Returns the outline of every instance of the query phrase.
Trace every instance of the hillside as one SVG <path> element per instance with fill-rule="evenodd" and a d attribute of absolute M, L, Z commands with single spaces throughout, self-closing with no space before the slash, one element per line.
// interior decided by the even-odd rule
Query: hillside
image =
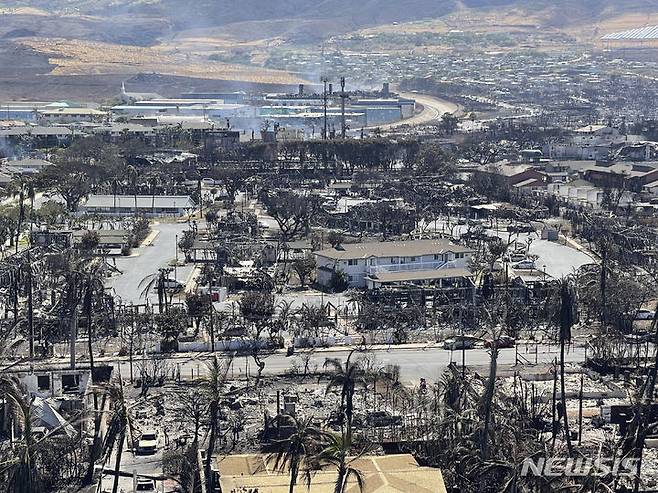
<path fill-rule="evenodd" d="M 7 10 L 13 7 L 31 7 L 55 14 L 77 15 L 79 23 L 94 22 L 91 18 L 80 18 L 81 15 L 95 17 L 109 23 L 107 29 L 100 27 L 101 32 L 122 32 L 132 44 L 137 36 L 135 26 L 140 26 L 147 22 L 151 24 L 138 44 L 144 44 L 147 39 L 191 29 L 215 27 L 247 22 L 292 20 L 303 25 L 309 22 L 315 26 L 314 34 L 319 37 L 394 22 L 404 22 L 439 17 L 465 9 L 483 10 L 519 8 L 533 14 L 545 11 L 547 21 L 554 27 L 569 26 L 583 22 L 589 24 L 631 12 L 658 12 L 655 0 L 428 0 L 364 0 L 357 2 L 350 0 L 320 0 L 312 3 L 307 0 L 243 0 L 237 4 L 234 0 L 196 0 L 190 3 L 174 0 L 11 0 L 5 3 Z M 291 33 L 291 27 L 280 24 L 273 34 Z"/>
<path fill-rule="evenodd" d="M 515 43 L 541 46 L 549 38 L 549 49 L 560 49 L 573 40 L 590 44 L 604 33 L 658 22 L 658 5 L 655 0 L 359 0 L 240 0 L 197 0 L 193 1 L 169 0 L 5 0 L 0 3 L 0 73 L 0 98 L 25 97 L 55 88 L 63 98 L 96 93 L 106 98 L 115 94 L 117 81 L 127 80 L 140 74 L 160 74 L 178 81 L 165 86 L 175 88 L 184 80 L 205 80 L 262 84 L 295 84 L 310 76 L 314 81 L 317 70 L 275 62 L 295 58 L 290 52 L 315 51 L 320 44 L 336 48 L 335 39 L 348 38 L 341 47 L 345 49 L 398 52 L 423 49 L 439 53 L 454 49 L 439 35 L 454 32 L 496 32 L 483 41 L 501 39 L 498 33 L 514 33 L 503 48 L 513 49 Z"/>

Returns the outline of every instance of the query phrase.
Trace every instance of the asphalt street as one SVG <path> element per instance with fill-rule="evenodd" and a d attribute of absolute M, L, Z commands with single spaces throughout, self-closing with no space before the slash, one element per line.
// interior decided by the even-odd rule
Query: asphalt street
<path fill-rule="evenodd" d="M 179 239 L 185 230 L 190 229 L 186 223 L 160 223 L 151 227 L 160 232 L 151 245 L 138 248 L 133 250 L 133 257 L 116 257 L 116 266 L 123 274 L 109 278 L 106 285 L 114 290 L 124 303 L 142 304 L 146 301 L 140 296 L 144 288 L 139 285 L 146 276 L 156 273 L 159 268 L 167 267 L 176 256 L 176 235 Z M 193 267 L 191 264 L 184 267 L 177 267 L 170 277 L 185 283 L 192 271 Z M 152 301 L 158 298 L 153 289 L 149 296 Z M 179 256 L 184 255 L 179 251 Z"/>
<path fill-rule="evenodd" d="M 373 357 L 376 364 L 383 365 L 399 365 L 401 381 L 416 386 L 422 377 L 431 382 L 436 382 L 451 362 L 461 365 L 462 359 L 462 350 L 450 351 L 437 346 L 417 347 L 392 346 L 391 348 L 381 347 L 367 353 Z M 500 350 L 498 362 L 500 372 L 512 369 L 517 369 L 522 372 L 529 372 L 538 367 L 549 365 L 559 357 L 558 346 L 540 345 L 535 356 L 535 346 L 520 344 L 518 348 L 519 364 L 515 366 L 518 351 L 514 349 L 506 349 Z M 178 354 L 170 359 L 172 370 L 180 371 L 181 377 L 186 379 L 202 377 L 207 371 L 206 363 L 211 357 L 210 353 Z M 265 358 L 264 375 L 282 375 L 289 371 L 294 363 L 300 364 L 299 356 L 287 357 L 284 352 L 276 352 Z M 490 352 L 482 347 L 464 351 L 466 365 L 480 372 L 487 371 L 490 361 Z M 326 358 L 336 358 L 342 361 L 346 360 L 351 350 L 333 348 L 329 350 L 318 350 L 311 355 L 309 368 L 321 369 Z M 248 370 L 250 378 L 256 373 L 251 357 L 235 356 L 229 372 L 231 378 L 244 379 Z M 566 363 L 579 363 L 584 361 L 585 350 L 574 346 L 569 349 L 565 358 Z M 129 379 L 129 368 L 125 358 L 120 364 L 122 376 Z M 355 358 L 363 357 L 366 353 L 355 352 Z M 227 358 L 227 353 L 217 353 L 220 357 Z"/>

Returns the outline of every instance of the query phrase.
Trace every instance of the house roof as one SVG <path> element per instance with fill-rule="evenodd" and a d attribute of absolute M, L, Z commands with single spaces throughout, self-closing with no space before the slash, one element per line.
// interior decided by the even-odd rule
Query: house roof
<path fill-rule="evenodd" d="M 473 277 L 473 273 L 467 269 L 457 268 L 447 268 L 443 269 L 414 270 L 406 271 L 387 271 L 381 272 L 368 276 L 369 279 L 375 280 L 383 283 L 428 280 L 450 279 L 466 277 Z"/>
<path fill-rule="evenodd" d="M 509 178 L 520 174 L 530 170 L 536 170 L 534 166 L 529 165 L 525 164 L 511 164 L 503 162 L 488 164 L 484 169 L 486 172 L 493 173 L 505 176 Z"/>
<path fill-rule="evenodd" d="M 80 116 L 99 116 L 106 115 L 106 113 L 102 111 L 90 108 L 76 108 L 63 107 L 59 108 L 43 110 L 39 110 L 41 114 L 49 116 L 63 115 Z"/>
<path fill-rule="evenodd" d="M 592 133 L 608 128 L 610 128 L 605 125 L 589 125 L 576 129 L 575 132 L 580 133 Z"/>
<path fill-rule="evenodd" d="M 98 239 L 100 244 L 109 244 L 124 243 L 127 238 L 130 234 L 130 232 L 124 229 L 97 229 L 93 230 L 74 230 L 73 232 L 74 241 L 77 242 L 81 241 L 84 236 L 89 232 L 93 232 L 98 234 Z"/>
<path fill-rule="evenodd" d="M 541 186 L 545 187 L 547 185 L 543 181 L 535 178 L 529 178 L 513 185 L 513 187 L 518 188 L 522 188 L 532 186 Z"/>
<path fill-rule="evenodd" d="M 440 469 L 421 467 L 409 453 L 399 455 L 373 456 L 360 457 L 351 461 L 351 466 L 360 471 L 364 479 L 362 491 L 353 479 L 346 487 L 346 493 L 379 493 L 390 492 L 447 493 Z M 272 461 L 268 461 L 266 456 L 258 455 L 231 455 L 215 461 L 220 473 L 221 491 L 259 491 L 263 493 L 288 493 L 290 478 L 288 472 L 275 469 Z M 335 467 L 330 466 L 316 472 L 311 478 L 310 488 L 304 490 L 312 493 L 334 493 L 336 474 Z"/>
<path fill-rule="evenodd" d="M 44 427 L 50 431 L 61 428 L 65 433 L 71 437 L 75 435 L 75 430 L 51 404 L 48 400 L 35 396 L 31 404 L 32 416 L 33 421 Z"/>
<path fill-rule="evenodd" d="M 472 252 L 473 250 L 469 248 L 454 244 L 447 240 L 414 240 L 410 241 L 398 241 L 343 244 L 339 249 L 333 248 L 315 252 L 316 255 L 337 260 L 358 259 L 363 259 L 371 257 L 400 257 L 419 256 L 437 254 L 441 254 L 447 252 L 457 253 Z"/>
<path fill-rule="evenodd" d="M 19 136 L 23 135 L 44 136 L 70 136 L 74 134 L 81 136 L 82 132 L 76 131 L 67 127 L 57 126 L 59 127 L 35 126 L 24 126 L 20 127 L 12 127 L 0 130 L 0 136 Z"/>
<path fill-rule="evenodd" d="M 137 195 L 137 208 L 141 209 L 156 208 L 165 208 L 180 209 L 193 208 L 194 204 L 189 196 Z M 112 195 L 91 195 L 83 207 L 87 209 L 100 208 L 111 208 L 115 206 L 115 197 Z M 135 208 L 135 197 L 131 195 L 116 195 L 116 208 L 126 208 Z"/>
<path fill-rule="evenodd" d="M 572 187 L 589 187 L 594 188 L 594 184 L 586 180 L 578 179 L 567 183 L 565 184 Z"/>
<path fill-rule="evenodd" d="M 638 177 L 642 177 L 649 174 L 654 173 L 658 170 L 653 163 L 647 163 L 637 164 L 625 162 L 620 162 L 603 166 L 601 165 L 591 165 L 583 169 L 584 172 L 592 172 L 623 175 L 629 178 Z"/>

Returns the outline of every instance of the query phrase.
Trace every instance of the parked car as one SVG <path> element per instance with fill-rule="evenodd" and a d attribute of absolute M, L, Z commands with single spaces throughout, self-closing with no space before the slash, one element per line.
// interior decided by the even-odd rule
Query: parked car
<path fill-rule="evenodd" d="M 483 345 L 488 348 L 496 347 L 499 349 L 512 348 L 515 344 L 515 340 L 513 337 L 502 335 L 498 339 L 492 340 L 486 340 Z"/>
<path fill-rule="evenodd" d="M 183 289 L 184 287 L 183 283 L 177 280 L 173 279 L 165 279 L 163 282 L 163 286 L 165 289 L 174 290 L 178 291 Z"/>
<path fill-rule="evenodd" d="M 637 320 L 652 320 L 655 316 L 655 311 L 654 311 L 647 309 L 641 309 L 639 310 L 638 310 L 635 316 L 636 321 Z"/>
<path fill-rule="evenodd" d="M 469 336 L 457 336 L 452 338 L 444 340 L 444 344 L 443 345 L 444 349 L 450 350 L 473 349 L 476 343 L 479 339 L 475 337 Z"/>
<path fill-rule="evenodd" d="M 513 265 L 514 270 L 515 269 L 522 270 L 530 270 L 535 269 L 535 265 L 534 261 L 530 260 L 523 260 Z"/>
<path fill-rule="evenodd" d="M 644 331 L 637 331 L 630 334 L 624 335 L 625 341 L 631 344 L 641 344 L 654 341 L 655 335 L 651 333 Z"/>
<path fill-rule="evenodd" d="M 157 431 L 153 430 L 145 430 L 142 434 L 138 442 L 137 449 L 138 454 L 153 454 L 157 452 Z"/>
<path fill-rule="evenodd" d="M 157 492 L 155 482 L 153 479 L 142 478 L 138 478 L 136 484 L 135 491 L 140 492 Z"/>
<path fill-rule="evenodd" d="M 507 230 L 508 232 L 517 233 L 531 233 L 535 231 L 535 228 L 529 223 L 519 223 L 515 224 L 511 224 L 507 226 Z"/>
<path fill-rule="evenodd" d="M 525 253 L 521 253 L 516 252 L 509 254 L 507 257 L 509 261 L 514 262 L 519 262 L 523 261 L 527 258 Z"/>
<path fill-rule="evenodd" d="M 391 413 L 384 411 L 374 411 L 366 414 L 366 421 L 369 426 L 376 427 L 381 427 L 397 425 L 402 425 L 402 417 L 398 415 L 392 415 Z"/>

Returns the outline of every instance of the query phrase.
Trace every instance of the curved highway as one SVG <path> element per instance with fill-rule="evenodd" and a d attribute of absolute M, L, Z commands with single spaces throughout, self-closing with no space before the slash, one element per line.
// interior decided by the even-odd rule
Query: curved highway
<path fill-rule="evenodd" d="M 400 96 L 411 99 L 415 99 L 423 108 L 420 112 L 409 118 L 388 124 L 376 126 L 383 130 L 404 126 L 426 125 L 439 120 L 443 114 L 448 113 L 455 114 L 461 109 L 457 104 L 431 96 L 418 93 L 400 92 Z"/>

